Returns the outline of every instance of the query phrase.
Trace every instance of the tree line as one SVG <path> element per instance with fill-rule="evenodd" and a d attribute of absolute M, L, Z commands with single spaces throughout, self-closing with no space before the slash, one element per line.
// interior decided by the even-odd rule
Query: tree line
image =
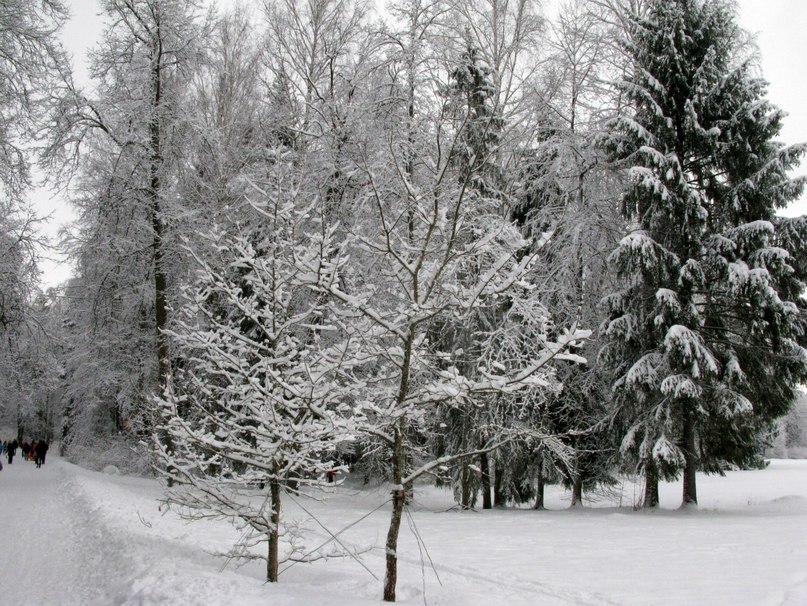
<path fill-rule="evenodd" d="M 1 68 L 10 76 L 1 90 L 2 190 L 11 203 L 0 233 L 4 241 L 0 325 L 5 343 L 0 378 L 7 387 L 3 415 L 18 426 L 57 425 L 68 457 L 145 444 L 144 455 L 167 480 L 167 499 L 189 516 L 237 518 L 250 533 L 235 555 L 266 560 L 268 580 L 276 581 L 281 559 L 310 559 L 294 527 L 282 524 L 281 500 L 321 486 L 332 472 L 344 470 L 392 484 L 384 599 L 395 601 L 398 531 L 415 483 L 428 480 L 451 487 L 461 508 L 528 502 L 541 509 L 547 482 L 570 487 L 573 505 L 625 472 L 645 478 L 644 507 L 658 506 L 658 481 L 683 477 L 682 503 L 697 504 L 696 472 L 758 465 L 777 419 L 786 413 L 807 373 L 804 300 L 807 222 L 776 215 L 802 193 L 804 179 L 788 177 L 806 149 L 776 142 L 784 115 L 769 102 L 748 34 L 738 27 L 733 3 L 721 0 L 575 0 L 550 19 L 530 0 L 401 0 L 376 13 L 365 2 L 342 0 L 269 0 L 216 14 L 194 0 L 103 0 L 107 28 L 90 57 L 92 85 L 77 86 L 54 36 L 67 14 L 58 1 L 3 12 Z M 63 238 L 76 274 L 60 291 L 37 293 L 33 217 L 23 199 L 34 159 L 68 190 L 78 217 Z"/>

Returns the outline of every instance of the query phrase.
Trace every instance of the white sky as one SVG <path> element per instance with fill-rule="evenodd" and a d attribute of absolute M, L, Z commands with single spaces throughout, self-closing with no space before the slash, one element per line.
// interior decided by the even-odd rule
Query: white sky
<path fill-rule="evenodd" d="M 770 84 L 768 98 L 787 113 L 780 139 L 787 144 L 807 142 L 807 0 L 739 0 L 740 24 L 746 29 L 757 34 L 757 41 L 760 49 L 763 74 Z M 807 214 L 807 192 L 782 214 L 797 216 Z M 807 159 L 804 159 L 798 174 L 807 174 Z"/>
<path fill-rule="evenodd" d="M 740 25 L 757 35 L 757 40 L 761 53 L 763 74 L 770 83 L 769 99 L 788 113 L 780 139 L 787 144 L 807 142 L 807 0 L 738 0 Z M 87 82 L 84 59 L 88 50 L 100 36 L 103 25 L 97 15 L 99 11 L 95 0 L 66 0 L 74 16 L 64 29 L 64 41 L 73 55 L 77 82 Z M 33 197 L 40 212 L 51 217 L 44 232 L 55 241 L 61 227 L 74 217 L 62 194 L 54 196 L 40 190 Z M 55 286 L 70 276 L 70 267 L 58 259 L 43 259 L 42 266 L 44 287 Z M 782 213 L 789 216 L 807 215 L 807 193 Z M 797 173 L 807 173 L 807 160 Z"/>

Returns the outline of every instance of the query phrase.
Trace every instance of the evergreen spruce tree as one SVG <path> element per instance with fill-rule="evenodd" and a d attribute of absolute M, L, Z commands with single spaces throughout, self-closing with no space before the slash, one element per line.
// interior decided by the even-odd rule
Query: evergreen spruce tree
<path fill-rule="evenodd" d="M 452 125 L 456 133 L 456 143 L 452 150 L 452 164 L 457 170 L 457 180 L 471 198 L 495 213 L 506 197 L 501 189 L 502 175 L 496 160 L 504 123 L 496 104 L 496 90 L 491 69 L 471 41 L 466 39 L 465 47 L 449 75 L 450 79 L 445 94 Z M 462 406 L 452 403 L 439 406 L 430 438 L 431 451 L 439 457 L 477 449 L 488 440 L 489 408 L 482 408 L 475 402 L 467 402 Z M 496 324 L 496 315 L 503 315 L 499 300 L 490 300 L 481 305 L 469 321 L 458 323 L 454 317 L 444 318 L 434 326 L 432 338 L 446 350 L 463 351 L 461 370 L 469 376 L 474 376 L 481 354 L 478 336 L 485 326 Z M 492 508 L 488 452 L 483 452 L 475 463 L 469 458 L 459 460 L 450 476 L 456 499 L 463 510 L 475 506 L 477 493 L 481 488 L 483 508 Z M 466 284 L 478 280 L 481 268 L 473 263 L 465 263 L 459 279 Z"/>
<path fill-rule="evenodd" d="M 635 113 L 617 120 L 607 143 L 631 176 L 631 184 L 623 199 L 623 210 L 634 224 L 611 256 L 622 279 L 621 289 L 604 299 L 611 318 L 605 324 L 609 343 L 606 355 L 615 372 L 616 415 L 624 425 L 623 451 L 634 453 L 648 481 L 645 506 L 657 505 L 657 478 L 684 473 L 683 505 L 697 503 L 695 470 L 717 471 L 724 462 L 744 464 L 759 450 L 761 432 L 786 411 L 794 396 L 794 387 L 807 373 L 807 357 L 797 341 L 803 333 L 805 315 L 799 310 L 802 271 L 789 245 L 798 240 L 790 234 L 777 234 L 775 212 L 799 195 L 804 183 L 786 176 L 804 151 L 804 146 L 786 148 L 775 142 L 784 115 L 765 99 L 766 83 L 752 75 L 750 61 L 738 62 L 739 37 L 732 3 L 722 1 L 654 0 L 645 18 L 633 17 L 628 49 L 635 63 L 622 88 Z"/>
<path fill-rule="evenodd" d="M 494 199 L 502 199 L 501 185 L 502 177 L 500 168 L 495 161 L 504 126 L 500 110 L 496 105 L 496 87 L 493 81 L 493 72 L 481 56 L 478 49 L 468 40 L 456 68 L 451 71 L 451 82 L 448 92 L 454 116 L 457 123 L 458 141 L 455 147 L 453 160 L 459 169 L 459 180 L 466 182 L 470 188 Z"/>

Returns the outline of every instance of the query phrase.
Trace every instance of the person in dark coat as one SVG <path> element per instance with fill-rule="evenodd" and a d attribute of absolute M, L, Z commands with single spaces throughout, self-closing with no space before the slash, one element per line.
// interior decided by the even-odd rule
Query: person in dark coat
<path fill-rule="evenodd" d="M 48 445 L 43 439 L 37 442 L 35 449 L 35 455 L 36 467 L 39 468 L 43 465 L 45 461 L 45 457 L 48 449 Z"/>
<path fill-rule="evenodd" d="M 15 456 L 17 448 L 18 448 L 18 444 L 16 438 L 12 442 L 8 443 L 6 447 L 7 456 L 8 464 L 12 464 L 14 456 Z"/>

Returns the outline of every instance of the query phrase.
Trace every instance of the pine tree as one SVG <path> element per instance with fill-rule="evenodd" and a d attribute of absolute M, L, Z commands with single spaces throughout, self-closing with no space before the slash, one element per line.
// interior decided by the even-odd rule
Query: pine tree
<path fill-rule="evenodd" d="M 787 174 L 805 148 L 786 148 L 774 142 L 784 116 L 765 100 L 765 83 L 752 75 L 750 61 L 738 62 L 739 33 L 731 3 L 695 0 L 653 1 L 646 18 L 633 17 L 628 49 L 634 60 L 633 70 L 622 86 L 636 113 L 618 118 L 608 144 L 632 180 L 623 200 L 623 211 L 635 223 L 611 256 L 622 279 L 622 289 L 606 297 L 608 358 L 616 374 L 617 417 L 624 423 L 623 451 L 635 453 L 648 481 L 645 506 L 657 505 L 656 479 L 684 472 L 683 504 L 697 503 L 695 473 L 698 468 L 714 472 L 722 462 L 744 463 L 759 446 L 761 431 L 788 408 L 795 384 L 806 376 L 807 357 L 796 341 L 804 327 L 798 299 L 803 289 L 787 239 L 777 236 L 775 212 L 800 194 L 802 182 L 789 180 Z"/>
<path fill-rule="evenodd" d="M 451 161 L 458 171 L 456 177 L 462 186 L 467 187 L 468 195 L 478 200 L 492 211 L 504 203 L 501 189 L 502 175 L 496 160 L 503 122 L 495 103 L 496 88 L 492 80 L 492 71 L 485 63 L 478 50 L 470 41 L 466 40 L 466 45 L 455 66 L 450 72 L 446 95 L 450 113 L 457 133 Z M 455 405 L 441 406 L 435 418 L 436 427 L 432 431 L 435 456 L 444 456 L 477 449 L 487 441 L 485 427 L 490 419 L 483 418 L 490 409 L 480 407 L 474 402 L 467 402 L 464 407 Z M 505 317 L 497 301 L 485 301 L 466 322 L 456 324 L 453 318 L 446 318 L 434 328 L 431 338 L 446 351 L 459 350 L 463 351 L 461 367 L 463 373 L 473 377 L 480 356 L 479 343 L 476 336 L 484 331 L 484 327 L 497 323 L 495 316 Z M 452 472 L 452 482 L 458 503 L 465 509 L 472 507 L 476 500 L 477 490 L 483 488 L 483 507 L 490 508 L 489 472 L 486 451 L 478 462 L 479 475 L 472 473 L 472 462 L 469 458 L 460 460 L 458 468 Z M 473 261 L 465 264 L 460 280 L 467 285 L 478 279 L 480 268 Z M 487 490 L 480 486 L 480 479 L 487 485 Z"/>
<path fill-rule="evenodd" d="M 606 263 L 607 254 L 617 244 L 623 223 L 613 200 L 621 185 L 601 148 L 596 143 L 605 122 L 616 114 L 616 100 L 604 94 L 602 83 L 609 78 L 608 71 L 613 53 L 608 42 L 613 28 L 591 12 L 593 7 L 587 2 L 564 4 L 548 42 L 551 53 L 542 85 L 545 90 L 537 106 L 543 121 L 535 131 L 537 140 L 525 154 L 528 158 L 513 214 L 525 234 L 552 231 L 552 236 L 536 264 L 534 281 L 542 291 L 541 298 L 557 325 L 577 324 L 586 327 L 597 327 L 605 317 L 598 302 L 610 289 L 613 276 Z M 596 363 L 586 365 L 559 365 L 558 373 L 564 388 L 545 405 L 545 423 L 579 453 L 573 466 L 559 465 L 552 475 L 560 475 L 572 492 L 572 506 L 582 505 L 582 491 L 612 481 L 608 469 L 612 462 L 612 437 L 604 422 L 610 391 L 607 376 Z M 592 362 L 597 359 L 602 340 L 593 338 L 584 343 L 579 353 Z M 529 468 L 538 470 L 549 465 L 534 465 Z"/>
<path fill-rule="evenodd" d="M 467 42 L 464 50 L 450 76 L 451 82 L 448 92 L 454 115 L 458 123 L 458 140 L 454 150 L 454 161 L 459 169 L 459 180 L 468 181 L 468 186 L 484 195 L 494 198 L 500 197 L 501 173 L 496 164 L 495 160 L 504 124 L 496 103 L 496 87 L 492 79 L 493 75 L 491 68 L 485 64 L 478 50 L 471 42 Z"/>

